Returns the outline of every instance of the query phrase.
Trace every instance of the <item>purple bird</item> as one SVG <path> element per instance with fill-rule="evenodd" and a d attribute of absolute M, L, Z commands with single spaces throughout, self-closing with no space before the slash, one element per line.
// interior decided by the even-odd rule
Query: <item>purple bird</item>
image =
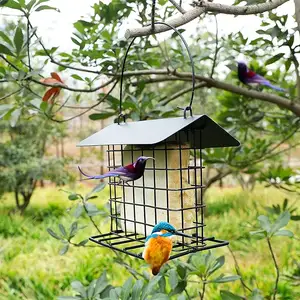
<path fill-rule="evenodd" d="M 126 165 L 110 171 L 102 175 L 90 176 L 84 173 L 78 165 L 79 172 L 89 179 L 102 179 L 108 177 L 119 177 L 121 182 L 122 181 L 127 184 L 129 181 L 133 181 L 138 179 L 142 177 L 144 173 L 147 160 L 150 159 L 156 160 L 155 159 L 151 157 L 141 156 L 132 164 Z"/>
<path fill-rule="evenodd" d="M 272 85 L 268 80 L 261 76 L 257 74 L 253 71 L 249 69 L 248 68 L 246 64 L 242 62 L 238 62 L 238 77 L 241 82 L 247 85 L 252 84 L 257 84 L 266 86 L 278 91 L 282 91 L 282 92 L 286 91 L 285 89 Z"/>

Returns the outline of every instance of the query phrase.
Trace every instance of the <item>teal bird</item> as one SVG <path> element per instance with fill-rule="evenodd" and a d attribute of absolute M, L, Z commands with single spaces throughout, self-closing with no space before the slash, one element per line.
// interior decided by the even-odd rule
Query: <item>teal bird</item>
<path fill-rule="evenodd" d="M 172 249 L 172 237 L 175 235 L 183 236 L 186 237 L 191 238 L 191 236 L 185 234 L 177 231 L 172 225 L 167 222 L 159 222 L 153 229 L 151 234 L 146 238 L 145 243 L 145 247 L 143 253 L 143 257 L 146 262 L 150 265 L 153 275 L 157 275 L 159 272 L 162 265 L 167 262 L 170 256 Z"/>

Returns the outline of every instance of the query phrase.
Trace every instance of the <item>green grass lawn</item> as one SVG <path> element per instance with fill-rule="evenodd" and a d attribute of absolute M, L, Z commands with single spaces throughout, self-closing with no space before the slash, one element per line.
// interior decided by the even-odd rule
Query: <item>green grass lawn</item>
<path fill-rule="evenodd" d="M 130 275 L 128 271 L 114 262 L 114 254 L 108 249 L 101 247 L 73 247 L 64 255 L 58 255 L 61 247 L 60 242 L 49 235 L 46 230 L 49 227 L 57 231 L 58 222 L 68 227 L 76 219 L 68 209 L 76 202 L 68 200 L 68 195 L 56 188 L 37 189 L 31 203 L 24 216 L 7 214 L 13 207 L 14 203 L 12 195 L 7 194 L 0 201 L 0 299 L 54 299 L 59 295 L 73 295 L 69 284 L 76 279 L 86 284 L 98 277 L 106 270 L 110 283 L 114 285 L 122 285 Z M 257 223 L 257 217 L 261 214 L 268 214 L 264 208 L 273 204 L 281 204 L 285 196 L 296 202 L 291 196 L 274 189 L 264 189 L 260 187 L 251 192 L 245 192 L 238 188 L 222 189 L 213 188 L 207 193 L 206 198 L 207 205 L 205 235 L 230 241 L 230 247 L 234 252 L 245 281 L 252 288 L 258 288 L 263 291 L 264 295 L 270 295 L 275 281 L 275 269 L 265 240 L 257 240 L 248 234 Z M 295 238 L 281 237 L 273 237 L 272 242 L 282 275 L 294 272 L 293 260 L 299 260 L 300 254 L 299 231 L 300 221 L 290 221 L 287 228 L 295 233 Z M 227 289 L 238 294 L 243 294 L 243 290 L 239 281 L 233 283 L 208 285 L 206 299 L 220 299 L 219 289 Z M 278 299 L 300 299 L 299 286 L 294 286 L 282 276 L 279 284 Z M 233 259 L 227 246 L 213 250 L 215 255 L 225 255 L 226 261 L 222 271 L 227 274 L 236 274 Z M 78 221 L 80 225 L 87 225 L 73 241 L 78 242 L 97 233 L 87 217 L 81 217 Z M 108 197 L 108 190 L 99 193 L 99 198 L 92 200 L 99 208 L 104 205 Z M 134 267 L 142 271 L 148 270 L 142 261 L 133 261 Z M 91 189 L 87 187 L 79 187 L 77 191 L 86 192 Z M 97 224 L 101 223 L 101 217 L 95 216 L 95 220 Z M 199 288 L 196 284 L 189 286 L 191 290 Z M 102 223 L 101 230 L 108 226 Z"/>

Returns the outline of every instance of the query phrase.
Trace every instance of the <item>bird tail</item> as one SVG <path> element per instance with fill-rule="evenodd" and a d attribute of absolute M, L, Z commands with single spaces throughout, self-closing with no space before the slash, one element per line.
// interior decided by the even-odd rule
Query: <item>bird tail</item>
<path fill-rule="evenodd" d="M 266 82 L 265 85 L 275 90 L 283 92 L 286 92 L 286 89 L 280 88 L 282 87 L 275 86 L 268 82 Z"/>
<path fill-rule="evenodd" d="M 156 266 L 152 268 L 152 273 L 154 276 L 158 274 L 160 270 L 160 266 Z"/>
<path fill-rule="evenodd" d="M 111 176 L 107 174 L 101 175 L 91 176 L 83 172 L 79 166 L 78 167 L 78 168 L 80 172 L 83 176 L 87 177 L 87 179 L 100 179 L 105 178 Z"/>

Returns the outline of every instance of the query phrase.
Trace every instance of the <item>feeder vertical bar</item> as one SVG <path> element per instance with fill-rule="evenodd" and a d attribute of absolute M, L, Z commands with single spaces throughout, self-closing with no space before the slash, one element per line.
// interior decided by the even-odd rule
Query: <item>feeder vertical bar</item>
<path fill-rule="evenodd" d="M 114 200 L 115 206 L 114 204 L 115 212 L 115 221 L 116 231 L 118 228 L 118 216 L 117 205 L 116 198 L 117 200 L 116 185 L 116 179 L 114 176 L 113 180 L 114 192 Z M 115 148 L 114 144 L 112 147 L 113 153 L 113 167 L 115 170 L 116 166 L 115 149 Z"/>
<path fill-rule="evenodd" d="M 201 194 L 200 198 L 201 210 L 201 221 L 202 225 L 201 228 L 201 232 L 202 244 L 204 241 L 204 215 L 203 198 L 203 185 L 202 162 L 202 130 L 200 130 L 200 184 Z"/>
<path fill-rule="evenodd" d="M 137 234 L 136 223 L 137 225 L 136 220 L 136 207 L 135 202 L 136 204 L 135 197 L 135 187 L 134 189 L 135 184 L 133 180 L 132 182 L 132 188 L 133 206 L 134 222 L 134 231 L 135 235 Z M 133 150 L 133 146 L 131 146 L 131 158 L 133 164 L 134 161 Z"/>
<path fill-rule="evenodd" d="M 126 213 L 126 203 L 125 205 L 126 199 L 125 191 L 124 182 L 122 185 L 123 201 L 124 220 L 124 227 L 125 235 L 127 235 L 127 230 Z M 124 166 L 124 158 L 123 145 L 121 145 L 121 165 Z"/>
<path fill-rule="evenodd" d="M 157 205 L 156 192 L 156 172 L 155 168 L 156 164 L 155 165 L 155 160 L 153 162 L 153 179 L 154 195 L 154 204 L 155 210 L 154 208 L 155 220 L 155 224 L 157 224 L 157 207 L 156 209 Z M 152 148 L 152 157 L 155 159 L 155 149 L 153 145 Z"/>
<path fill-rule="evenodd" d="M 146 218 L 146 208 L 145 204 L 146 206 L 145 195 L 145 188 L 143 188 L 143 206 L 144 222 L 144 234 L 146 238 L 147 234 L 147 228 L 146 223 L 147 225 Z M 145 173 L 143 177 L 142 175 L 143 187 L 145 187 Z M 141 151 L 142 156 L 144 156 L 144 152 L 143 147 Z"/>
<path fill-rule="evenodd" d="M 112 194 L 112 184 L 111 186 L 112 181 L 111 177 L 109 177 L 109 181 L 110 185 L 109 185 L 110 201 L 109 199 L 110 203 L 110 215 L 112 216 L 113 215 Z M 110 146 L 108 146 L 108 152 L 107 150 L 108 160 L 108 165 L 110 171 Z M 112 233 L 113 229 L 113 223 L 112 218 L 111 219 L 110 226 L 110 230 Z"/>
<path fill-rule="evenodd" d="M 180 177 L 180 192 L 181 210 L 181 231 L 184 227 L 184 214 L 183 207 L 184 209 L 183 194 L 183 184 L 182 163 L 182 147 L 181 143 L 180 134 L 176 133 L 176 140 L 180 141 L 179 142 L 179 159 Z M 181 240 L 182 240 L 182 244 L 184 244 L 184 237 L 182 237 Z M 184 248 L 184 245 L 182 245 L 182 248 Z M 179 135 L 179 139 L 178 137 Z"/>
<path fill-rule="evenodd" d="M 168 157 L 167 150 L 168 152 L 167 146 L 167 142 L 165 140 L 165 163 L 166 179 L 166 200 L 167 216 L 167 222 L 170 222 L 169 207 L 169 203 L 168 186 L 169 186 L 168 183 Z"/>
<path fill-rule="evenodd" d="M 198 217 L 199 209 L 197 208 L 199 204 L 198 201 L 198 188 L 197 173 L 197 160 L 196 143 L 196 130 L 194 129 L 192 130 L 193 142 L 193 149 L 194 163 L 193 161 L 194 167 L 194 173 L 195 199 L 195 209 L 196 233 L 196 243 L 198 246 L 199 240 L 199 233 L 198 229 L 199 229 Z M 202 174 L 202 169 L 200 166 L 200 174 Z M 202 195 L 202 187 L 200 187 L 200 191 Z M 200 207 L 201 211 L 203 210 L 202 206 L 201 208 Z M 201 140 L 201 135 L 200 138 Z M 201 153 L 201 148 L 200 151 Z M 202 237 L 203 239 L 203 234 Z"/>

